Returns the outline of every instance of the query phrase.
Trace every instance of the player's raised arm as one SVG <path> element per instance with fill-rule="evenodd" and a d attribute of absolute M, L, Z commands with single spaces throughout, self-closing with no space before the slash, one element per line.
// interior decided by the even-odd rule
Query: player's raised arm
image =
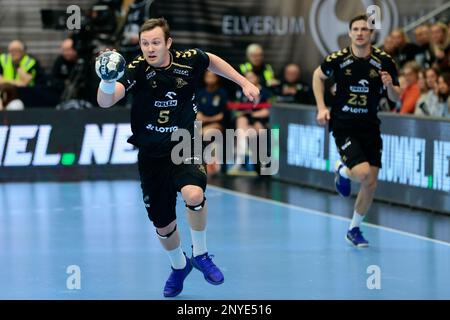
<path fill-rule="evenodd" d="M 125 60 L 118 52 L 108 50 L 100 55 L 96 58 L 95 69 L 97 74 L 101 80 L 97 94 L 97 101 L 100 107 L 105 108 L 109 108 L 125 96 L 125 86 L 117 81 L 123 76 L 125 67 Z"/>
<path fill-rule="evenodd" d="M 211 71 L 232 81 L 239 85 L 242 89 L 245 96 L 256 105 L 259 101 L 260 97 L 260 93 L 259 89 L 238 72 L 228 63 L 221 58 L 211 53 L 207 53 L 210 59 L 210 64 L 208 68 Z"/>

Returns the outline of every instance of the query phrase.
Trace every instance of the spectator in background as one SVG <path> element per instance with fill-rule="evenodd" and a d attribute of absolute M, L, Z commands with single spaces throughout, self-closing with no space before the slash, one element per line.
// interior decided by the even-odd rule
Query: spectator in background
<path fill-rule="evenodd" d="M 24 109 L 24 105 L 22 101 L 18 98 L 17 90 L 15 86 L 9 83 L 2 83 L 4 84 L 0 84 L 0 110 L 15 111 L 23 110 Z"/>
<path fill-rule="evenodd" d="M 431 30 L 431 41 L 434 55 L 436 59 L 434 66 L 442 72 L 450 71 L 449 60 L 448 56 L 450 52 L 450 42 L 448 36 L 448 30 L 446 24 L 439 22 L 432 25 Z"/>
<path fill-rule="evenodd" d="M 52 78 L 50 90 L 57 98 L 59 103 L 55 108 L 59 110 L 92 108 L 92 87 L 94 83 L 97 84 L 97 81 L 93 81 L 91 75 L 92 69 L 86 58 L 80 55 L 74 46 L 74 42 L 71 38 L 67 38 L 61 43 L 60 50 L 60 54 L 55 61 L 52 70 Z"/>
<path fill-rule="evenodd" d="M 300 81 L 301 73 L 300 67 L 297 64 L 291 63 L 284 68 L 284 74 L 283 79 L 280 84 L 274 87 L 272 91 L 276 97 L 277 102 L 291 103 L 308 104 L 313 104 L 312 92 L 310 87 L 304 82 Z"/>
<path fill-rule="evenodd" d="M 425 103 L 428 91 L 428 88 L 426 82 L 426 71 L 424 70 L 420 70 L 418 74 L 418 83 L 417 81 L 420 91 L 421 95 L 420 96 L 416 103 L 414 113 L 416 115 L 422 115 L 421 111 L 426 109 L 426 105 Z"/>
<path fill-rule="evenodd" d="M 204 77 L 205 87 L 198 91 L 196 95 L 197 101 L 197 121 L 202 121 L 202 130 L 204 138 L 204 141 L 210 141 L 213 134 L 213 129 L 222 131 L 224 126 L 223 125 L 225 109 L 228 99 L 226 90 L 221 85 L 219 76 L 212 72 L 206 70 Z M 217 173 L 220 169 L 217 159 L 207 166 L 207 171 L 208 175 Z M 217 153 L 217 148 L 215 152 L 215 156 Z"/>
<path fill-rule="evenodd" d="M 264 52 L 262 47 L 258 44 L 253 43 L 248 46 L 246 50 L 247 61 L 239 66 L 240 71 L 244 76 L 248 72 L 252 71 L 259 77 L 261 85 L 266 87 L 270 87 L 279 84 L 279 81 L 275 77 L 274 71 L 270 64 L 265 63 L 264 58 Z"/>
<path fill-rule="evenodd" d="M 390 33 L 393 39 L 396 50 L 395 54 L 393 57 L 399 67 L 402 68 L 407 62 L 416 60 L 414 59 L 419 50 L 417 46 L 409 41 L 406 36 L 405 32 L 401 29 L 396 29 Z"/>
<path fill-rule="evenodd" d="M 416 103 L 419 99 L 421 94 L 420 89 L 418 83 L 418 74 L 421 68 L 414 62 L 410 62 L 405 65 L 403 69 L 403 73 L 405 78 L 405 88 L 402 92 L 400 98 L 401 104 L 399 112 L 403 114 L 408 113 L 414 113 Z"/>
<path fill-rule="evenodd" d="M 78 54 L 74 47 L 74 43 L 72 39 L 69 38 L 62 41 L 60 48 L 60 55 L 56 59 L 53 65 L 52 70 L 52 86 L 56 92 L 60 95 L 62 94 L 64 90 L 69 84 L 70 78 L 78 59 Z"/>
<path fill-rule="evenodd" d="M 436 69 L 430 68 L 425 71 L 425 85 L 427 89 L 427 92 L 422 94 L 417 103 L 414 114 L 421 116 L 442 116 L 441 112 L 438 109 L 437 82 L 439 75 Z"/>
<path fill-rule="evenodd" d="M 416 62 L 423 68 L 430 68 L 434 60 L 433 50 L 431 46 L 431 28 L 427 25 L 421 25 L 416 27 L 414 31 L 415 38 L 418 49 L 417 53 L 415 57 Z"/>
<path fill-rule="evenodd" d="M 118 21 L 118 34 L 119 50 L 127 62 L 131 61 L 134 58 L 141 53 L 139 43 L 139 28 L 147 19 L 151 18 L 151 7 L 154 0 L 123 0 L 121 6 Z"/>
<path fill-rule="evenodd" d="M 258 155 L 247 154 L 245 140 L 257 139 L 260 130 L 263 129 L 268 128 L 270 112 L 270 108 L 267 108 L 271 95 L 270 91 L 261 85 L 259 76 L 254 71 L 250 71 L 245 74 L 246 78 L 260 90 L 260 99 L 258 104 L 254 106 L 243 93 L 242 90 L 236 91 L 236 101 L 238 102 L 232 105 L 241 105 L 241 109 L 235 112 L 235 123 L 237 139 L 236 152 L 236 163 L 227 170 L 227 174 L 232 175 L 250 175 L 255 176 L 257 173 L 252 161 L 248 161 L 245 169 L 241 165 L 246 162 L 246 157 L 255 160 Z"/>
<path fill-rule="evenodd" d="M 450 73 L 447 72 L 440 75 L 438 79 L 438 83 L 437 88 L 438 97 L 437 114 L 440 114 L 441 116 L 449 118 L 450 116 Z"/>
<path fill-rule="evenodd" d="M 39 65 L 38 61 L 27 54 L 24 43 L 19 40 L 14 40 L 8 44 L 8 54 L 0 54 L 0 83 L 9 83 L 19 87 L 34 86 L 39 77 L 43 75 Z"/>
<path fill-rule="evenodd" d="M 394 57 L 396 52 L 396 48 L 394 40 L 392 36 L 391 35 L 387 35 L 384 40 L 383 45 L 380 49 L 384 51 L 391 56 Z"/>

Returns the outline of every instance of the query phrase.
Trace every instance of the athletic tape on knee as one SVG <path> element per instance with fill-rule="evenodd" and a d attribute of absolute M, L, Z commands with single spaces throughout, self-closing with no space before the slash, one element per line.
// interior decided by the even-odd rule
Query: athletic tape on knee
<path fill-rule="evenodd" d="M 206 197 L 204 197 L 202 202 L 200 204 L 193 206 L 189 206 L 191 205 L 186 204 L 186 207 L 193 211 L 200 211 L 204 206 L 206 199 Z"/>
<path fill-rule="evenodd" d="M 175 224 L 174 229 L 170 232 L 168 234 L 164 235 L 159 234 L 157 228 L 156 230 L 157 236 L 161 239 L 167 239 L 175 232 L 177 228 L 177 224 Z"/>

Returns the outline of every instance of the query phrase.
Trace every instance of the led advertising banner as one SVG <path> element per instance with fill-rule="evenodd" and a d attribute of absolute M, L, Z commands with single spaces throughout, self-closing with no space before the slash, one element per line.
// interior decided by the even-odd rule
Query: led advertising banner
<path fill-rule="evenodd" d="M 103 179 L 120 178 L 137 178 L 137 150 L 126 141 L 131 134 L 129 122 L 129 110 L 121 109 L 108 110 L 58 111 L 42 109 L 37 109 L 18 112 L 1 112 L 0 137 L 0 182 L 19 181 Z"/>
<path fill-rule="evenodd" d="M 382 166 L 379 175 L 379 182 L 375 198 L 396 203 L 445 212 L 450 212 L 450 121 L 402 116 L 391 114 L 380 114 L 382 124 L 381 128 L 383 141 Z M 271 119 L 273 124 L 280 128 L 280 169 L 277 177 L 281 179 L 307 185 L 334 190 L 334 163 L 339 157 L 333 137 L 326 128 L 316 125 L 316 112 L 315 108 L 308 106 L 277 105 L 272 108 Z M 354 187 L 353 192 L 360 188 Z"/>

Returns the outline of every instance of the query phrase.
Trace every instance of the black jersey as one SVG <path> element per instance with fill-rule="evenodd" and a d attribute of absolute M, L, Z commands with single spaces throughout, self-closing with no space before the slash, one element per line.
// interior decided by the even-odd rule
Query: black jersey
<path fill-rule="evenodd" d="M 178 51 L 170 50 L 170 65 L 164 68 L 155 68 L 149 65 L 141 55 L 127 65 L 125 75 L 118 81 L 125 86 L 126 93 L 133 93 L 133 100 L 131 112 L 131 127 L 133 135 L 127 141 L 139 148 L 145 149 L 147 153 L 155 157 L 160 157 L 169 155 L 175 142 L 171 142 L 171 134 L 178 129 L 188 129 L 192 135 L 197 112 L 194 94 L 199 78 L 209 66 L 209 56 L 199 49 L 191 49 L 184 51 Z"/>
<path fill-rule="evenodd" d="M 350 46 L 329 55 L 321 65 L 322 72 L 328 77 L 334 77 L 336 84 L 336 93 L 332 103 L 330 126 L 331 131 L 352 129 L 356 128 L 359 130 L 379 130 L 380 121 L 377 116 L 379 102 L 382 97 L 387 95 L 387 91 L 382 82 L 379 71 L 386 71 L 391 75 L 394 85 L 398 85 L 398 77 L 396 65 L 392 58 L 386 53 L 378 48 L 372 47 L 372 51 L 370 56 L 366 58 L 359 58 L 353 55 Z"/>

